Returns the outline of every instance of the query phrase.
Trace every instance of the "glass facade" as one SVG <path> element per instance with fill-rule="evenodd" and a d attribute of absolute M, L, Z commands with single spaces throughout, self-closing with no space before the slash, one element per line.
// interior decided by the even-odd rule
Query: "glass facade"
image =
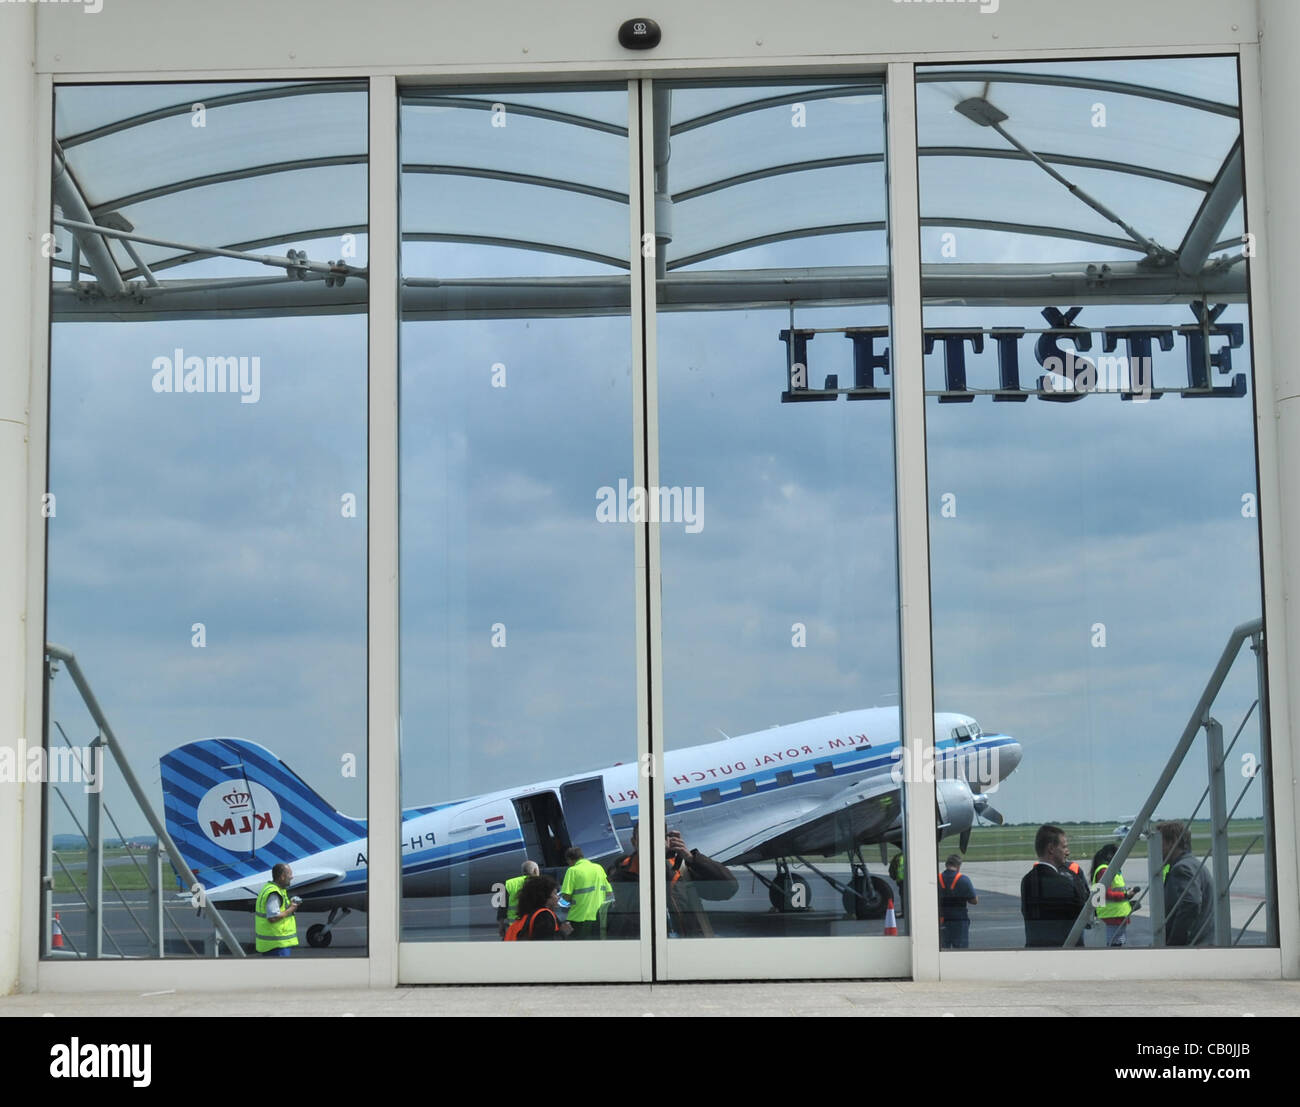
<path fill-rule="evenodd" d="M 919 227 L 891 227 L 886 87 L 880 77 L 402 86 L 398 94 L 398 364 L 369 367 L 366 82 L 73 86 L 57 89 L 51 355 L 47 749 L 89 764 L 106 745 L 104 803 L 46 787 L 45 956 L 191 956 L 236 942 L 259 954 L 285 933 L 253 920 L 281 862 L 301 903 L 295 957 L 365 956 L 371 843 L 367 831 L 367 372 L 397 375 L 400 946 L 437 958 L 487 957 L 504 935 L 603 943 L 628 953 L 612 979 L 651 976 L 691 939 L 783 939 L 762 956 L 778 977 L 835 937 L 814 975 L 886 975 L 884 945 L 907 949 L 918 913 L 938 910 L 943 950 L 1278 946 L 1250 308 L 1240 99 L 1233 57 L 917 67 L 915 78 Z M 904 734 L 896 422 L 899 390 L 923 391 L 931 627 L 933 700 L 933 733 Z M 901 287 L 891 268 L 899 237 L 920 235 L 920 289 Z M 919 293 L 923 343 L 900 346 L 893 316 Z M 536 969 L 544 954 L 509 951 L 484 978 Z M 907 848 L 933 808 L 938 851 Z M 141 811 L 109 829 L 109 808 Z"/>
<path fill-rule="evenodd" d="M 1017 736 L 1024 760 L 956 850 L 941 842 L 937 861 L 946 948 L 1219 946 L 1276 944 L 1270 841 L 1259 768 L 1267 762 L 1253 383 L 1236 64 L 1231 58 L 921 68 L 917 83 L 935 703 L 968 703 L 984 724 Z M 969 738 L 958 727 L 938 743 L 958 754 Z M 1235 663 L 1215 671 L 1226 646 Z"/>
<path fill-rule="evenodd" d="M 897 859 L 903 851 L 905 809 L 900 785 L 898 647 L 883 86 L 872 80 L 793 84 L 656 84 L 654 103 L 660 498 L 677 497 L 694 512 L 661 520 L 665 826 L 690 850 L 710 903 L 708 926 L 673 919 L 670 936 L 794 937 L 879 934 L 892 900 L 901 934 L 907 925 Z M 695 851 L 731 872 L 709 871 Z"/>
<path fill-rule="evenodd" d="M 401 633 L 403 940 L 498 940 L 515 916 L 525 877 L 566 886 L 569 850 L 583 851 L 584 892 L 571 900 L 584 938 L 608 913 L 596 865 L 620 854 L 630 835 L 637 804 L 636 691 L 632 526 L 603 516 L 606 490 L 626 484 L 633 458 L 629 266 L 627 91 L 623 88 L 409 90 L 401 108 L 403 320 L 401 338 Z M 635 914 L 620 931 L 636 938 Z"/>
<path fill-rule="evenodd" d="M 48 701 L 43 954 L 53 958 L 212 956 L 215 941 L 256 951 L 254 911 L 274 866 L 280 865 L 281 938 L 292 928 L 300 956 L 365 957 L 366 713 L 367 94 L 363 84 L 172 84 L 64 87 L 56 90 L 47 577 Z"/>

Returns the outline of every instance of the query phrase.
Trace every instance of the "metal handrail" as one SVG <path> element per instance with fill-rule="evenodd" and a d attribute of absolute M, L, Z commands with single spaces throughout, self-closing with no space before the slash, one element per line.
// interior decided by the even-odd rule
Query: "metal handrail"
<path fill-rule="evenodd" d="M 1234 628 L 1171 755 L 1152 790 L 1131 824 L 1128 832 L 1107 867 L 1103 886 L 1109 891 L 1120 876 L 1122 867 L 1131 854 L 1183 762 L 1201 728 L 1211 722 L 1210 709 L 1235 662 L 1242 645 L 1252 639 L 1257 653 L 1256 663 L 1260 671 L 1261 696 L 1255 702 L 1261 706 L 1261 734 L 1266 734 L 1266 715 L 1262 693 L 1264 657 L 1262 650 L 1263 620 L 1257 617 Z M 1065 948 L 1073 948 L 1078 942 L 1083 930 L 1094 918 L 1095 906 L 1091 897 L 1079 913 L 1064 943 Z M 1153 857 L 1154 842 L 1148 845 L 1148 858 Z M 1270 824 L 1266 812 L 1265 835 L 1269 833 Z M 1166 916 L 1163 912 L 1157 924 L 1163 931 L 1163 920 Z M 1261 760 L 1265 760 L 1263 743 L 1261 743 Z M 1159 866 L 1149 861 L 1154 873 Z"/>
<path fill-rule="evenodd" d="M 99 730 L 124 780 L 169 858 L 174 868 L 188 887 L 192 888 L 198 885 L 197 878 L 181 854 L 134 774 L 118 740 L 103 712 L 73 653 L 48 642 L 44 651 L 48 659 L 60 661 L 65 665 L 86 707 Z M 215 905 L 209 902 L 205 906 L 219 935 L 236 957 L 245 957 L 242 946 Z M 102 927 L 102 919 L 96 923 Z"/>

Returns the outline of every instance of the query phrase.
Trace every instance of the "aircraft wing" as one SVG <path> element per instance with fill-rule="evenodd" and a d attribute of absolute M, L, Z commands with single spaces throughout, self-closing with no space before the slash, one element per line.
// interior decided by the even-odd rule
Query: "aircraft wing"
<path fill-rule="evenodd" d="M 902 818 L 901 789 L 887 774 L 859 782 L 828 800 L 818 804 L 787 803 L 780 806 L 763 806 L 738 820 L 733 820 L 718 828 L 727 838 L 710 849 L 701 844 L 702 851 L 722 863 L 741 863 L 788 855 L 842 852 L 852 842 L 858 844 L 879 840 Z"/>
<path fill-rule="evenodd" d="M 342 869 L 295 870 L 290 895 L 305 895 L 325 890 L 342 880 L 345 874 Z M 251 909 L 265 881 L 258 883 L 234 883 L 208 890 L 205 896 L 210 900 L 222 905 L 248 904 Z"/>

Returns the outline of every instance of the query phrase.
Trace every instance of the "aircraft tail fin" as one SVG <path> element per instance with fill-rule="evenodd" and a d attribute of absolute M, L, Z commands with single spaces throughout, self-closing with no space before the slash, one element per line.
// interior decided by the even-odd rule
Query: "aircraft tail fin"
<path fill-rule="evenodd" d="M 166 828 L 202 885 L 209 888 L 267 871 L 277 862 L 289 862 L 366 836 L 366 823 L 339 813 L 269 750 L 259 744 L 235 738 L 211 738 L 190 743 L 166 753 L 160 761 Z"/>

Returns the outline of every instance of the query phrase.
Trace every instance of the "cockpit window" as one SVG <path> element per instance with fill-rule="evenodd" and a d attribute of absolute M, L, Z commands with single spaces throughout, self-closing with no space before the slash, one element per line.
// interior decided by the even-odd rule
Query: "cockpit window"
<path fill-rule="evenodd" d="M 961 725 L 954 728 L 952 732 L 952 737 L 957 741 L 968 741 L 972 736 L 970 728 L 965 725 Z"/>

